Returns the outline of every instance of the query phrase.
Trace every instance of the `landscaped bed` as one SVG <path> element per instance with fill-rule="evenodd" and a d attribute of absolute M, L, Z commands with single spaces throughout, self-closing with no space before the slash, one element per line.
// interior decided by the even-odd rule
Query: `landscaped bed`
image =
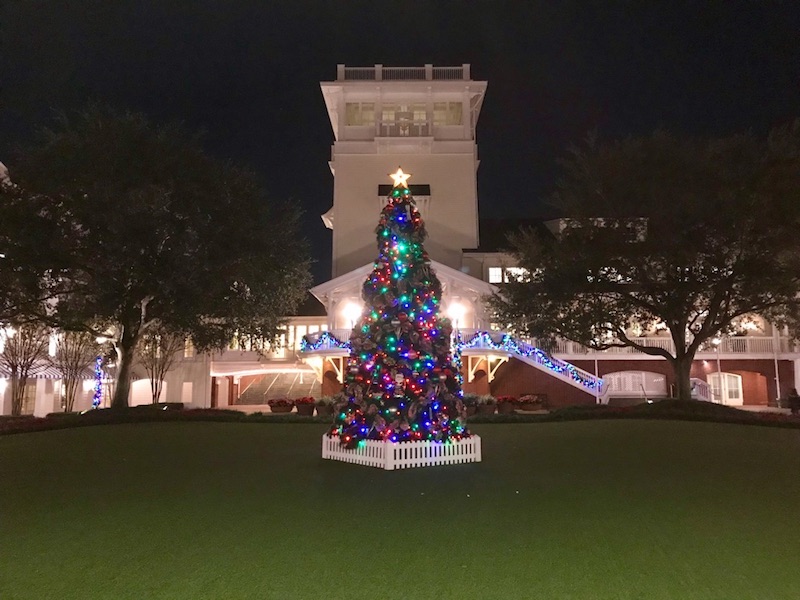
<path fill-rule="evenodd" d="M 597 419 L 669 419 L 794 428 L 800 428 L 800 418 L 780 413 L 747 411 L 728 406 L 706 402 L 667 399 L 650 403 L 628 406 L 589 405 L 568 407 L 556 410 L 532 413 L 521 411 L 502 414 L 476 414 L 468 418 L 469 424 L 484 423 L 534 423 Z M 200 409 L 184 410 L 182 403 L 171 404 L 145 405 L 124 409 L 108 409 L 92 410 L 81 413 L 54 413 L 44 418 L 35 418 L 31 416 L 13 417 L 0 417 L 0 435 L 98 425 L 151 422 L 200 421 L 223 422 L 331 424 L 332 416 L 306 416 L 291 412 L 280 414 L 265 412 L 246 413 L 235 410 L 217 409 Z"/>
<path fill-rule="evenodd" d="M 800 493 L 800 436 L 796 430 L 709 423 L 625 419 L 569 422 L 474 425 L 484 441 L 483 463 L 392 472 L 326 461 L 319 458 L 319 438 L 325 425 L 184 422 L 142 423 L 77 428 L 0 437 L 0 599 L 217 598 L 314 599 L 404 598 L 743 599 L 795 599 L 800 588 L 800 524 L 794 509 Z"/>

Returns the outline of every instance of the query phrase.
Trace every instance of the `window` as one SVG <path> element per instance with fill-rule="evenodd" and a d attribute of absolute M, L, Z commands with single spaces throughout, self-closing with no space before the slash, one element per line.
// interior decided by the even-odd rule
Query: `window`
<path fill-rule="evenodd" d="M 375 114 L 374 103 L 348 103 L 346 105 L 346 126 L 370 126 L 374 125 L 375 119 Z"/>
<path fill-rule="evenodd" d="M 195 353 L 195 349 L 192 341 L 190 338 L 186 338 L 184 345 L 184 358 L 190 358 L 194 357 Z"/>
<path fill-rule="evenodd" d="M 434 104 L 433 118 L 434 116 L 434 125 L 439 126 L 462 125 L 462 104 L 459 102 L 438 102 Z"/>
<path fill-rule="evenodd" d="M 527 272 L 526 269 L 518 267 L 510 267 L 505 269 L 505 282 L 516 280 L 520 278 L 525 276 Z"/>
<path fill-rule="evenodd" d="M 642 371 L 623 371 L 605 374 L 603 378 L 606 382 L 609 396 L 648 397 L 648 398 L 659 397 L 665 397 L 667 394 L 667 388 L 666 379 L 664 375 L 658 373 Z"/>
<path fill-rule="evenodd" d="M 507 283 L 511 281 L 516 281 L 527 274 L 527 270 L 520 267 L 509 267 L 505 268 L 501 267 L 489 267 L 488 271 L 489 279 L 489 283 Z"/>
<path fill-rule="evenodd" d="M 711 387 L 713 401 L 725 404 L 739 405 L 743 404 L 742 385 L 742 376 L 730 373 L 722 373 L 721 379 L 719 373 L 714 372 L 707 375 L 707 382 Z"/>

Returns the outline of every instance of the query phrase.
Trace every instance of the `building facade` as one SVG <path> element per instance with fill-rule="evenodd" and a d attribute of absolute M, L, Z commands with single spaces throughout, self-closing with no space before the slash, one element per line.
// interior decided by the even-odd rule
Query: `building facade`
<path fill-rule="evenodd" d="M 391 187 L 388 175 L 400 167 L 412 176 L 408 183 L 429 232 L 425 245 L 443 289 L 442 306 L 452 320 L 463 343 L 464 391 L 481 394 L 506 395 L 539 394 L 550 407 L 611 402 L 637 402 L 671 395 L 674 383 L 668 362 L 624 348 L 598 352 L 564 341 L 550 354 L 541 353 L 533 340 L 520 340 L 495 329 L 483 300 L 517 272 L 513 259 L 488 238 L 486 222 L 479 219 L 477 126 L 488 82 L 472 80 L 469 66 L 353 67 L 338 65 L 335 80 L 320 83 L 333 134 L 330 165 L 334 181 L 333 204 L 321 218 L 332 231 L 332 279 L 309 290 L 312 296 L 299 316 L 291 317 L 279 345 L 264 356 L 233 340 L 226 352 L 196 354 L 188 347 L 176 356 L 175 368 L 168 374 L 160 400 L 198 407 L 235 407 L 261 411 L 268 398 L 331 395 L 341 390 L 350 331 L 362 310 L 361 287 L 377 254 L 374 230 Z M 800 381 L 800 354 L 785 332 L 754 316 L 742 335 L 724 338 L 699 352 L 691 373 L 697 398 L 740 406 L 772 406 Z M 51 369 L 39 372 L 26 394 L 24 412 L 39 416 L 62 410 L 59 375 Z M 133 405 L 152 402 L 149 381 L 136 370 L 130 400 Z M 664 331 L 632 332 L 643 344 L 670 348 L 671 341 Z M 8 374 L 0 373 L 0 414 L 11 413 Z M 90 407 L 94 382 L 87 376 L 75 409 L 81 411 Z M 545 225 L 558 229 L 558 220 Z"/>

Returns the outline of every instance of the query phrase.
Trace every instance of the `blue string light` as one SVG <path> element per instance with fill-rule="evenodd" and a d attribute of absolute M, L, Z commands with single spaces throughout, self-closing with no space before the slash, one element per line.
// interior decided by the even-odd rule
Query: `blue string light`
<path fill-rule="evenodd" d="M 457 368 L 458 376 L 461 376 L 461 357 L 463 350 L 478 347 L 487 347 L 494 350 L 499 350 L 519 356 L 533 359 L 539 364 L 557 374 L 566 374 L 582 386 L 590 390 L 602 390 L 603 380 L 599 378 L 590 378 L 583 375 L 578 368 L 569 363 L 554 359 L 544 351 L 536 347 L 527 344 L 523 345 L 505 332 L 499 342 L 494 341 L 489 332 L 482 331 L 476 333 L 466 341 L 459 334 L 454 345 L 454 350 L 453 358 Z M 301 342 L 301 352 L 312 352 L 325 348 L 351 350 L 349 342 L 341 341 L 329 332 L 323 332 L 315 342 L 311 343 L 304 337 Z M 432 363 L 425 366 L 431 367 Z"/>
<path fill-rule="evenodd" d="M 95 380 L 94 385 L 94 390 L 92 404 L 92 408 L 98 408 L 102 401 L 102 385 L 103 381 L 102 360 L 102 356 L 97 356 L 95 360 L 94 371 Z"/>

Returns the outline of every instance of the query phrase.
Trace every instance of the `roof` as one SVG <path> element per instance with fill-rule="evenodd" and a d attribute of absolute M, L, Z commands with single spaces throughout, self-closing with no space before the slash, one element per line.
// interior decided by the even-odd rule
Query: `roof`
<path fill-rule="evenodd" d="M 304 300 L 295 312 L 295 313 L 288 316 L 295 316 L 299 317 L 306 316 L 320 316 L 322 317 L 327 316 L 327 312 L 325 308 L 314 295 L 309 292 L 307 292 Z"/>
<path fill-rule="evenodd" d="M 349 293 L 356 293 L 360 296 L 362 286 L 364 281 L 374 269 L 374 263 L 371 262 L 312 288 L 311 292 L 318 298 L 324 298 L 329 295 L 345 291 Z M 442 284 L 448 283 L 463 290 L 471 290 L 480 295 L 487 295 L 497 291 L 497 287 L 446 265 L 432 260 L 430 266 Z"/>
<path fill-rule="evenodd" d="M 546 230 L 545 224 L 545 219 L 519 218 L 512 218 L 508 219 L 481 219 L 479 223 L 479 246 L 476 248 L 464 249 L 464 252 L 501 252 L 508 251 L 510 247 L 508 240 L 508 235 L 514 233 L 522 229 L 533 228 L 539 230 Z"/>
<path fill-rule="evenodd" d="M 59 368 L 53 365 L 49 361 L 43 360 L 34 364 L 29 371 L 29 379 L 62 379 L 63 376 Z M 87 380 L 95 378 L 94 368 L 88 365 L 80 374 L 81 379 Z M 0 378 L 11 379 L 11 374 L 10 370 L 4 367 L 0 367 Z"/>

